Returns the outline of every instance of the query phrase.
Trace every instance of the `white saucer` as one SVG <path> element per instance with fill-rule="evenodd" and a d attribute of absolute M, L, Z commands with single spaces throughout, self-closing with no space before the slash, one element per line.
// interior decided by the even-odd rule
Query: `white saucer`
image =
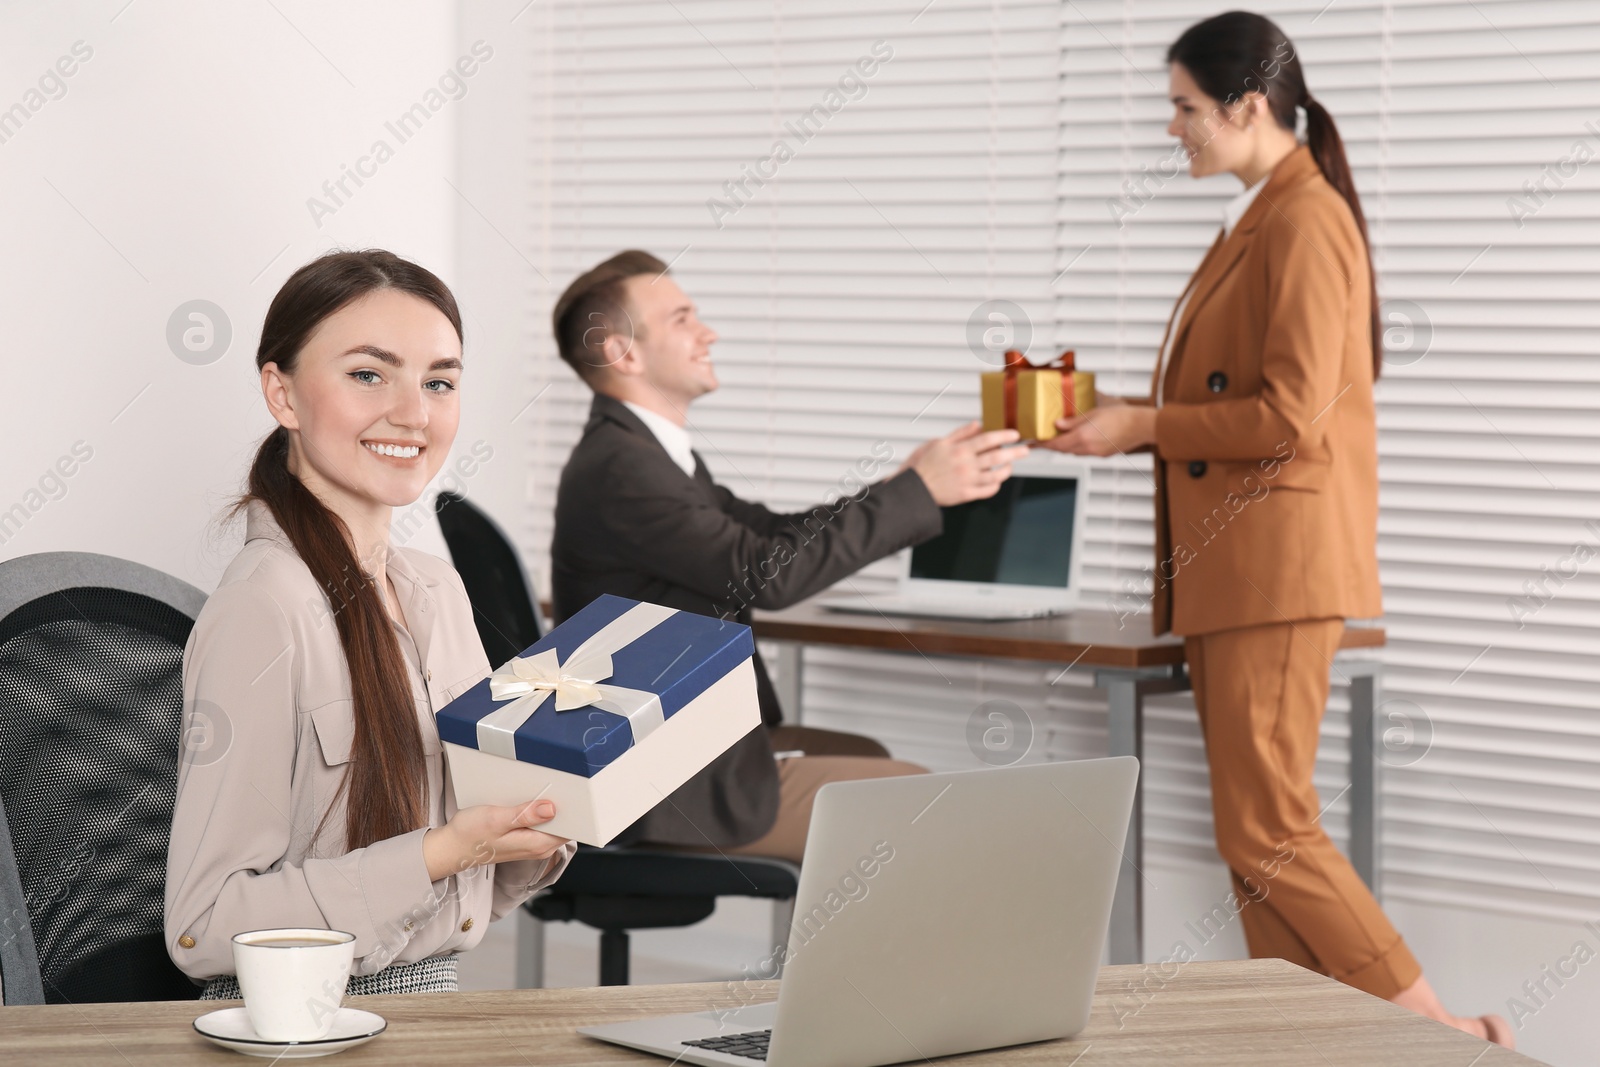
<path fill-rule="evenodd" d="M 250 1055 L 288 1059 L 309 1058 L 334 1054 L 367 1042 L 385 1031 L 388 1023 L 375 1013 L 345 1007 L 339 1009 L 327 1037 L 310 1041 L 290 1042 L 264 1040 L 257 1035 L 244 1008 L 237 1007 L 211 1012 L 196 1019 L 192 1025 L 200 1035 L 220 1046 Z"/>

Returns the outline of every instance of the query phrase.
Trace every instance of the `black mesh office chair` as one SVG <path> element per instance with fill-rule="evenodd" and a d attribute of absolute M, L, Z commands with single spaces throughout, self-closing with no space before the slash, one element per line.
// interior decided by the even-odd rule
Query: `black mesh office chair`
<path fill-rule="evenodd" d="M 601 931 L 599 977 L 600 985 L 626 985 L 629 981 L 629 931 L 639 929 L 689 926 L 713 914 L 719 896 L 744 896 L 791 902 L 797 890 L 798 867 L 782 860 L 753 857 L 723 857 L 629 848 L 582 846 L 558 882 L 523 905 L 539 921 L 578 921 Z M 441 530 L 474 608 L 476 624 L 491 662 L 499 667 L 541 637 L 530 581 L 511 542 L 488 515 L 457 494 L 442 492 L 435 503 Z M 774 939 L 787 943 L 788 916 L 780 911 L 774 922 Z M 543 973 L 535 960 L 534 973 Z"/>
<path fill-rule="evenodd" d="M 27 911 L 27 899 L 16 862 L 3 804 L 0 804 L 0 995 L 0 1004 L 45 1004 L 39 972 L 38 956 Z"/>
<path fill-rule="evenodd" d="M 195 999 L 201 991 L 170 961 L 162 940 L 165 869 L 180 748 L 183 650 L 205 594 L 152 568 L 106 556 L 60 552 L 20 557 L 0 565 L 0 800 L 9 828 L 9 846 L 0 857 L 0 930 L 5 1004 Z"/>

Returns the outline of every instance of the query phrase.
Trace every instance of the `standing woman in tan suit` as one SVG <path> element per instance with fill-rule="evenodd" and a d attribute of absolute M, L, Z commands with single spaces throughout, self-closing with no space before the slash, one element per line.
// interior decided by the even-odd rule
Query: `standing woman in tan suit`
<path fill-rule="evenodd" d="M 1148 398 L 1102 398 L 1103 407 L 1059 424 L 1063 432 L 1046 447 L 1091 456 L 1153 449 L 1156 516 L 1153 630 L 1182 634 L 1210 768 L 1218 849 L 1229 866 L 1251 955 L 1284 958 L 1469 1032 L 1509 1046 L 1510 1029 L 1501 1017 L 1457 1018 L 1442 1007 L 1412 954 L 1352 867 L 1324 832 L 1312 777 L 1332 664 L 1347 618 L 1381 614 L 1376 542 L 1378 480 L 1373 384 L 1379 370 L 1381 339 L 1365 222 L 1336 124 L 1308 91 L 1295 47 L 1275 24 L 1260 15 L 1233 11 L 1193 25 L 1169 48 L 1170 92 L 1176 114 L 1167 131 L 1182 140 L 1194 178 L 1231 171 L 1246 187 L 1224 210 L 1224 226 L 1175 306 Z M 1297 108 L 1305 110 L 1307 142 L 1296 141 Z"/>
<path fill-rule="evenodd" d="M 555 814 L 548 799 L 517 807 L 476 806 L 457 810 L 433 712 L 491 672 L 462 582 L 451 565 L 427 553 L 390 544 L 391 510 L 414 503 L 447 458 L 458 426 L 462 322 L 453 294 L 433 273 L 389 253 L 373 250 L 327 254 L 294 272 L 267 309 L 256 360 L 265 404 L 278 424 L 256 453 L 244 498 L 247 539 L 196 620 L 184 655 L 184 735 L 210 738 L 203 751 L 186 747 L 180 765 L 167 864 L 165 943 L 176 965 L 204 987 L 203 999 L 238 998 L 230 938 L 244 931 L 279 928 L 335 929 L 355 935 L 351 994 L 455 990 L 457 954 L 479 944 L 487 928 L 561 873 L 576 846 L 535 828 Z"/>

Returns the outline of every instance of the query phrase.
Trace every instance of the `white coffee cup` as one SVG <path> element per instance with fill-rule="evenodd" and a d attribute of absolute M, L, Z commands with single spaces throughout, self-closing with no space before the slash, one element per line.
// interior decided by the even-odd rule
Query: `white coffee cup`
<path fill-rule="evenodd" d="M 258 1037 L 272 1041 L 309 1041 L 326 1037 L 341 1006 L 354 957 L 355 935 L 347 932 L 310 928 L 285 928 L 243 932 L 232 937 L 235 971 L 245 1002 L 245 1010 Z"/>

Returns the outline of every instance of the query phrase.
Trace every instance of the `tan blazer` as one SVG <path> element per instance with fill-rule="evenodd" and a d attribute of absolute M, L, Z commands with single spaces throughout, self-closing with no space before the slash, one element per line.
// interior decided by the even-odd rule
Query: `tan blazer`
<path fill-rule="evenodd" d="M 1170 355 L 1157 424 L 1154 631 L 1192 635 L 1271 622 L 1328 617 L 1371 617 L 1382 613 L 1375 544 L 1378 494 L 1368 263 L 1359 231 L 1348 205 L 1323 176 L 1308 148 L 1302 144 L 1281 161 L 1230 235 L 1218 237 L 1190 282 L 1190 297 Z"/>
<path fill-rule="evenodd" d="M 508 913 L 563 870 L 576 846 L 570 845 L 549 860 L 486 865 L 431 883 L 421 851 L 426 827 L 352 851 L 345 847 L 342 798 L 315 844 L 310 838 L 349 764 L 354 728 L 349 674 L 329 602 L 263 502 L 252 501 L 247 508 L 246 543 L 201 611 L 184 653 L 184 736 L 207 743 L 186 745 L 178 777 L 166 883 L 164 940 L 175 964 L 196 980 L 234 973 L 230 939 L 237 932 L 261 928 L 308 927 L 345 930 L 356 934 L 354 974 L 372 974 L 388 964 L 470 949 L 482 939 L 488 923 Z M 452 566 L 426 553 L 400 547 L 388 563 L 407 626 L 393 628 L 407 660 L 427 762 L 430 826 L 439 826 L 457 811 L 432 712 L 490 673 L 462 582 Z"/>

